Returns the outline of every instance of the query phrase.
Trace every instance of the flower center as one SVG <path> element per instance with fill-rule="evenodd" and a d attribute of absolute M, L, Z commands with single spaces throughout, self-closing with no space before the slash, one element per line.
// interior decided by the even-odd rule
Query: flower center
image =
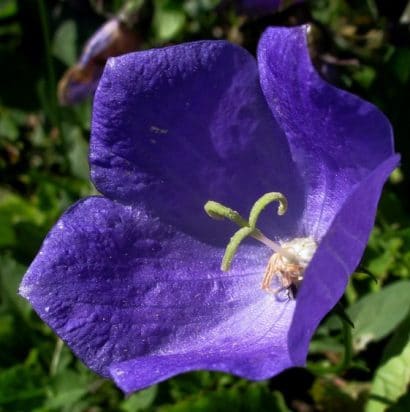
<path fill-rule="evenodd" d="M 287 290 L 289 297 L 295 297 L 298 287 L 303 279 L 303 273 L 315 253 L 317 246 L 316 242 L 310 237 L 302 238 L 296 238 L 290 241 L 282 243 L 275 242 L 266 237 L 256 226 L 260 213 L 271 203 L 275 201 L 279 202 L 278 215 L 283 215 L 287 209 L 287 200 L 285 196 L 278 192 L 272 192 L 264 195 L 256 201 L 251 210 L 248 220 L 244 219 L 239 213 L 219 203 L 213 201 L 209 201 L 205 204 L 204 208 L 206 212 L 211 218 L 220 220 L 226 218 L 237 224 L 240 228 L 231 238 L 226 248 L 221 267 L 222 271 L 228 271 L 232 262 L 234 256 L 240 244 L 246 237 L 251 236 L 273 250 L 274 252 L 268 262 L 262 282 L 262 289 L 277 294 L 282 291 Z M 271 289 L 271 283 L 275 277 L 279 281 L 280 287 L 276 289 Z"/>
<path fill-rule="evenodd" d="M 311 260 L 317 248 L 316 242 L 310 237 L 304 238 L 296 238 L 290 241 L 281 244 L 281 249 L 292 255 L 296 260 L 291 260 L 280 252 L 273 253 L 268 262 L 262 281 L 262 289 L 268 292 L 272 292 L 277 294 L 283 291 L 289 291 L 292 297 L 295 297 L 298 288 L 303 278 L 304 271 Z M 278 279 L 279 287 L 275 289 L 271 289 L 271 284 L 274 278 Z"/>

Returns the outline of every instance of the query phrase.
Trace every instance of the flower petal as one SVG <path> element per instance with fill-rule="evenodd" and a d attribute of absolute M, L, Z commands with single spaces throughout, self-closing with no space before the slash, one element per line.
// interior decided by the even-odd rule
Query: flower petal
<path fill-rule="evenodd" d="M 344 293 L 349 277 L 355 270 L 359 264 L 374 222 L 377 205 L 384 182 L 392 171 L 397 165 L 399 156 L 392 156 L 381 164 L 354 189 L 335 218 L 323 239 L 305 273 L 303 283 L 298 293 L 296 308 L 291 328 L 289 332 L 289 348 L 294 364 L 303 365 L 305 361 L 310 340 L 321 319 L 332 309 Z"/>
<path fill-rule="evenodd" d="M 130 54 L 109 60 L 95 96 L 90 155 L 92 177 L 98 189 L 108 197 L 130 204 L 142 201 L 149 210 L 165 221 L 188 233 L 208 241 L 224 242 L 232 228 L 219 223 L 213 224 L 203 212 L 203 206 L 207 200 L 215 200 L 246 214 L 259 196 L 271 191 L 284 192 L 292 206 L 286 216 L 279 218 L 269 215 L 270 226 L 274 220 L 275 236 L 295 234 L 304 203 L 303 187 L 297 174 L 284 135 L 277 126 L 261 92 L 255 59 L 245 50 L 223 41 L 204 41 Z"/>
<path fill-rule="evenodd" d="M 125 393 L 130 393 L 166 379 L 177 374 L 197 370 L 224 371 L 245 378 L 255 380 L 267 379 L 294 365 L 289 362 L 288 353 L 284 350 L 283 341 L 274 334 L 269 335 L 270 342 L 261 343 L 257 341 L 255 346 L 249 343 L 247 349 L 235 348 L 221 352 L 211 352 L 207 346 L 200 350 L 192 351 L 185 353 L 165 355 L 161 354 L 139 358 L 115 364 L 110 367 L 111 377 Z"/>
<path fill-rule="evenodd" d="M 307 186 L 307 201 L 304 219 L 306 233 L 320 239 L 325 233 L 338 209 L 351 191 L 352 187 L 363 179 L 382 162 L 393 154 L 392 132 L 390 124 L 383 114 L 371 104 L 353 95 L 332 86 L 320 78 L 311 63 L 306 40 L 306 27 L 294 28 L 269 28 L 262 37 L 259 44 L 258 55 L 259 68 L 262 88 L 272 112 L 284 131 L 289 142 L 292 155 Z"/>
<path fill-rule="evenodd" d="M 197 368 L 216 369 L 239 374 L 254 379 L 269 376 L 291 365 L 287 345 L 287 334 L 295 305 L 294 301 L 279 302 L 273 294 L 267 294 L 261 290 L 261 279 L 270 254 L 270 250 L 259 245 L 242 245 L 229 273 L 220 272 L 219 266 L 223 251 L 195 240 L 148 216 L 141 208 L 122 205 L 103 197 L 92 197 L 79 202 L 65 213 L 47 237 L 38 255 L 30 267 L 21 284 L 20 293 L 29 300 L 37 312 L 90 368 L 107 377 L 112 373 L 121 387 L 127 391 L 139 389 L 177 373 Z"/>
<path fill-rule="evenodd" d="M 106 61 L 109 56 L 117 56 L 137 49 L 140 44 L 140 40 L 134 31 L 129 28 L 117 18 L 113 18 L 108 21 L 97 30 L 91 37 L 86 44 L 77 64 L 69 69 L 63 76 L 59 82 L 58 89 L 58 94 L 59 100 L 62 105 L 72 105 L 80 102 L 89 96 L 93 95 L 96 89 Z"/>

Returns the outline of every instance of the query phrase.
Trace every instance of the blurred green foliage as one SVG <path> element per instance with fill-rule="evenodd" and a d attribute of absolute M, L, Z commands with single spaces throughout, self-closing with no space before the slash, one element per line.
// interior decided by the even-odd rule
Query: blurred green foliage
<path fill-rule="evenodd" d="M 177 377 L 126 398 L 112 384 L 91 373 L 37 317 L 26 302 L 17 295 L 18 284 L 49 229 L 65 209 L 79 198 L 96 193 L 90 181 L 87 158 L 91 113 L 91 100 L 73 107 L 59 107 L 56 98 L 56 82 L 67 68 L 74 64 L 87 38 L 104 20 L 122 7 L 125 1 L 25 0 L 1 0 L 0 5 L 0 399 L 0 411 L 77 412 L 119 411 L 124 412 L 149 411 L 333 411 L 402 412 L 410 410 L 409 386 L 410 382 L 410 233 L 409 197 L 410 155 L 410 18 L 404 14 L 407 1 L 386 2 L 374 0 L 319 0 L 297 4 L 277 14 L 255 17 L 241 15 L 231 2 L 215 0 L 157 0 L 140 2 L 145 16 L 137 25 L 144 48 L 203 38 L 225 38 L 243 45 L 254 53 L 258 37 L 266 26 L 311 23 L 311 53 L 318 70 L 330 81 L 364 97 L 379 106 L 391 120 L 395 131 L 397 148 L 402 154 L 402 166 L 394 173 L 385 189 L 372 235 L 360 269 L 352 277 L 342 302 L 355 326 L 353 330 L 354 357 L 350 368 L 339 376 L 328 374 L 317 375 L 302 369 L 287 371 L 269 381 L 253 383 L 220 373 L 196 372 Z M 331 314 L 319 328 L 311 344 L 310 359 L 312 364 L 330 366 L 339 363 L 343 352 L 339 321 Z M 367 270 L 377 279 L 377 283 L 368 275 Z"/>

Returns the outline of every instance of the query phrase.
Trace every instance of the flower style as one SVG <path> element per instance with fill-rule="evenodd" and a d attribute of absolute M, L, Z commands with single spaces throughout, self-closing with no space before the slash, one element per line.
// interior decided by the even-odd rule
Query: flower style
<path fill-rule="evenodd" d="M 125 55 L 109 60 L 95 96 L 90 155 L 91 175 L 102 196 L 86 198 L 70 208 L 50 232 L 19 288 L 38 313 L 92 370 L 115 381 L 126 393 L 138 390 L 182 372 L 200 369 L 224 371 L 255 380 L 268 378 L 287 368 L 305 364 L 310 338 L 323 317 L 341 297 L 349 277 L 359 263 L 370 232 L 383 183 L 399 160 L 394 153 L 390 123 L 374 106 L 323 81 L 312 67 L 306 43 L 306 27 L 268 29 L 260 39 L 257 62 L 246 50 L 223 41 L 203 41 Z M 255 200 L 271 191 L 279 192 L 287 199 L 288 209 L 284 216 L 277 216 L 269 206 L 260 214 L 257 225 L 267 239 L 298 256 L 304 255 L 304 244 L 315 245 L 306 256 L 308 261 L 299 272 L 296 298 L 277 295 L 261 288 L 262 280 L 281 284 L 281 269 L 264 279 L 268 266 L 289 264 L 260 242 L 248 238 L 239 247 L 228 271 L 219 269 L 225 247 L 234 230 L 232 222 L 211 220 L 202 209 L 208 200 L 222 203 L 244 214 L 250 211 Z M 287 288 L 294 283 L 290 274 L 282 283 Z"/>

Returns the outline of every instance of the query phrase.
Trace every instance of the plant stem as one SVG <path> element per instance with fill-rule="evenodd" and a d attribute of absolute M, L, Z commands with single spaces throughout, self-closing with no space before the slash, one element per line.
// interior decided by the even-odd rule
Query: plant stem
<path fill-rule="evenodd" d="M 61 353 L 64 345 L 63 341 L 59 338 L 57 338 L 57 340 L 50 366 L 50 376 L 52 376 L 56 375 L 61 356 Z"/>
<path fill-rule="evenodd" d="M 46 93 L 50 103 L 50 111 L 51 121 L 58 130 L 62 145 L 63 157 L 65 162 L 65 166 L 68 167 L 69 163 L 67 156 L 67 143 L 64 134 L 61 117 L 60 108 L 57 99 L 57 84 L 55 71 L 52 56 L 52 52 L 50 38 L 50 30 L 46 7 L 45 0 L 38 0 L 38 8 L 42 30 L 45 53 L 45 57 L 47 70 L 47 79 L 48 87 L 46 87 Z"/>
<path fill-rule="evenodd" d="M 38 0 L 38 5 L 43 37 L 44 46 L 45 50 L 45 55 L 47 70 L 47 76 L 50 87 L 51 92 L 49 96 L 52 109 L 53 122 L 58 126 L 59 120 L 58 109 L 57 105 L 56 92 L 56 77 L 52 60 L 51 46 L 50 41 L 50 35 L 49 24 L 44 0 Z"/>
<path fill-rule="evenodd" d="M 351 325 L 349 324 L 347 320 L 339 316 L 338 316 L 342 324 L 342 337 L 344 345 L 344 352 L 343 357 L 339 364 L 331 366 L 322 366 L 314 364 L 307 365 L 308 370 L 314 374 L 320 376 L 332 374 L 337 375 L 341 374 L 345 371 L 350 367 L 353 353 Z"/>

